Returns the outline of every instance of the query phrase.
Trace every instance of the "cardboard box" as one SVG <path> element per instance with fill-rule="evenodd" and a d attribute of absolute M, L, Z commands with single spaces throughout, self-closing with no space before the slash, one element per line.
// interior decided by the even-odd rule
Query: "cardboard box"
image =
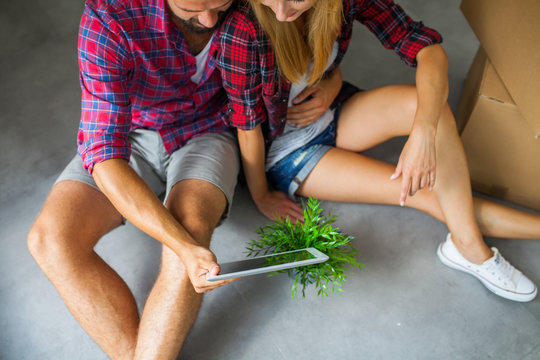
<path fill-rule="evenodd" d="M 540 40 L 540 0 L 462 0 L 461 9 L 496 70 L 535 136 L 540 139 Z M 536 159 L 536 164 L 540 167 L 540 159 Z"/>
<path fill-rule="evenodd" d="M 480 48 L 469 72 L 466 85 L 473 89 L 471 98 L 465 98 L 460 104 L 459 114 L 468 120 L 461 135 L 468 161 L 473 189 L 477 191 L 535 209 L 540 211 L 540 139 L 535 138 L 534 134 L 529 125 L 514 102 L 482 48 Z"/>
<path fill-rule="evenodd" d="M 465 80 L 460 99 L 458 109 L 455 115 L 457 128 L 460 135 L 462 133 L 465 126 L 468 121 L 474 106 L 478 99 L 478 95 L 480 90 L 482 73 L 483 73 L 485 65 L 486 57 L 485 51 L 480 47 L 472 63 Z"/>

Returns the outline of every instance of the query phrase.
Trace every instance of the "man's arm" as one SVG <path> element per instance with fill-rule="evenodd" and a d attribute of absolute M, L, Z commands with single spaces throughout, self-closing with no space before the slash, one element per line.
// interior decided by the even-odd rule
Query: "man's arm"
<path fill-rule="evenodd" d="M 123 159 L 109 159 L 94 165 L 92 174 L 98 186 L 120 213 L 135 226 L 173 250 L 180 258 L 186 267 L 188 274 L 195 289 L 199 293 L 209 291 L 230 282 L 229 280 L 213 282 L 206 281 L 206 273 L 219 274 L 219 266 L 213 253 L 205 247 L 199 245 L 178 221 L 172 215 L 156 196 L 148 186 Z"/>
<path fill-rule="evenodd" d="M 293 101 L 294 105 L 288 108 L 287 115 L 287 122 L 300 126 L 306 126 L 316 121 L 327 111 L 334 100 L 339 93 L 343 82 L 339 65 L 328 77 L 311 86 L 305 88 Z M 306 99 L 311 96 L 308 101 Z"/>
<path fill-rule="evenodd" d="M 136 66 L 131 55 L 130 44 L 114 14 L 95 8 L 97 4 L 87 1 L 79 29 L 78 46 L 78 55 L 82 93 L 81 120 L 78 136 L 78 147 L 84 166 L 93 176 L 98 186 L 120 213 L 136 226 L 174 251 L 183 262 L 196 292 L 204 292 L 224 284 L 224 282 L 211 283 L 206 281 L 204 274 L 208 272 L 215 273 L 219 272 L 215 257 L 207 248 L 200 246 L 159 200 L 145 183 L 128 164 L 130 153 L 130 146 L 128 136 L 131 129 L 131 98 L 128 84 Z"/>

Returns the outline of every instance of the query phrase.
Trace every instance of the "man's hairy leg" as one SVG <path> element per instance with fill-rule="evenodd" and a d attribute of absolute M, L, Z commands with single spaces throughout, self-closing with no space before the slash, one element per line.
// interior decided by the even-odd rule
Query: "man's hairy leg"
<path fill-rule="evenodd" d="M 135 358 L 140 359 L 175 359 L 178 355 L 187 336 L 196 318 L 202 299 L 202 294 L 197 294 L 194 290 L 182 264 L 177 255 L 164 245 L 160 273 L 145 305 L 141 320 Z M 205 181 L 199 180 L 183 180 L 175 185 L 170 192 L 166 205 L 173 215 L 195 239 L 202 245 L 208 247 L 213 231 L 225 210 L 227 203 L 225 196 L 217 187 Z"/>
<path fill-rule="evenodd" d="M 32 255 L 45 274 L 57 289 L 70 311 L 85 330 L 112 359 L 131 359 L 135 348 L 139 318 L 135 301 L 131 292 L 119 275 L 94 252 L 94 247 L 102 236 L 121 224 L 122 218 L 105 196 L 100 192 L 88 185 L 77 181 L 62 181 L 54 186 L 40 213 L 28 235 L 28 246 Z"/>

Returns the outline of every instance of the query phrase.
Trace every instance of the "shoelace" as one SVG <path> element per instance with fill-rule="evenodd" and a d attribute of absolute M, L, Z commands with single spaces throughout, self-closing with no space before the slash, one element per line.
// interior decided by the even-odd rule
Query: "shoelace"
<path fill-rule="evenodd" d="M 501 254 L 497 252 L 495 258 L 486 269 L 490 274 L 497 277 L 499 281 L 503 281 L 506 286 L 508 281 L 513 282 L 512 278 L 515 268 L 507 261 L 503 258 Z"/>

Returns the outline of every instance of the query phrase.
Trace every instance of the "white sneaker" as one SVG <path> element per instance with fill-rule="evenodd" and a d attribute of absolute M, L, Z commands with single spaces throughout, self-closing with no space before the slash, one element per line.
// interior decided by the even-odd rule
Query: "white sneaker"
<path fill-rule="evenodd" d="M 503 257 L 495 247 L 491 248 L 495 255 L 482 264 L 478 265 L 470 262 L 463 257 L 456 248 L 449 233 L 445 242 L 441 243 L 437 251 L 437 255 L 442 263 L 454 269 L 469 273 L 477 278 L 492 292 L 504 298 L 521 302 L 525 302 L 533 300 L 537 294 L 537 288 L 535 284 L 507 261 Z"/>

